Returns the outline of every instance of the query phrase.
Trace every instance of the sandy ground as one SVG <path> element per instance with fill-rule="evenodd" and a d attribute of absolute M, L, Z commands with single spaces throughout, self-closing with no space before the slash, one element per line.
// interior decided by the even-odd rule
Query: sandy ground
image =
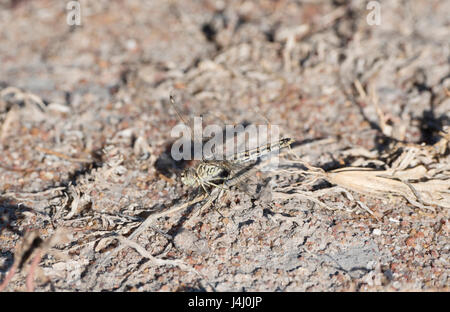
<path fill-rule="evenodd" d="M 375 106 L 369 99 L 369 93 L 376 94 L 381 111 L 396 124 L 404 125 L 401 131 L 406 142 L 431 144 L 438 129 L 449 124 L 450 52 L 450 1 L 382 1 L 380 25 L 368 25 L 367 1 L 86 1 L 80 1 L 81 25 L 68 25 L 66 1 L 0 0 L 0 257 L 0 280 L 8 291 L 106 291 L 370 291 L 449 290 L 449 210 L 438 206 L 432 211 L 415 207 L 402 198 L 376 198 L 351 191 L 352 199 L 339 192 L 326 192 L 319 198 L 330 210 L 306 198 L 279 198 L 273 190 L 303 182 L 299 175 L 276 172 L 258 173 L 247 183 L 250 192 L 235 188 L 198 213 L 202 202 L 158 218 L 137 235 L 131 234 L 146 218 L 192 200 L 195 190 L 182 185 L 177 177 L 185 165 L 170 159 L 171 129 L 180 121 L 169 103 L 169 93 L 175 89 L 180 112 L 187 120 L 202 115 L 206 124 L 272 124 L 280 127 L 282 135 L 297 140 L 292 152 L 310 164 L 328 171 L 350 164 L 342 152 L 351 148 L 378 149 L 381 132 Z M 313 189 L 325 190 L 332 185 L 320 180 Z M 31 245 L 41 249 L 24 256 Z M 374 215 L 355 203 L 362 202 Z"/>

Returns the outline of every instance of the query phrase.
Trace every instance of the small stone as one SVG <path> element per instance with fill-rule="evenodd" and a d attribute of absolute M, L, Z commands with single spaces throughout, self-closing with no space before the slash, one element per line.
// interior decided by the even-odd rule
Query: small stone
<path fill-rule="evenodd" d="M 381 235 L 381 230 L 379 229 L 374 229 L 372 233 L 373 234 L 379 236 L 377 235 Z"/>
<path fill-rule="evenodd" d="M 396 281 L 392 283 L 392 287 L 396 289 L 400 289 L 401 285 L 402 284 L 398 281 Z"/>

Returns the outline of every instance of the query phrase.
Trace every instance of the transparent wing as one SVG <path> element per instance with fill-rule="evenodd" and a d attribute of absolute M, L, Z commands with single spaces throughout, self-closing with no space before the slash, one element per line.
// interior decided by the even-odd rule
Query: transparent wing
<path fill-rule="evenodd" d="M 246 163 L 245 164 L 241 163 L 233 162 L 225 160 L 208 160 L 204 162 L 208 164 L 208 165 L 215 166 L 226 170 L 231 174 L 235 174 L 241 171 L 245 170 L 250 167 L 252 167 L 252 164 Z"/>

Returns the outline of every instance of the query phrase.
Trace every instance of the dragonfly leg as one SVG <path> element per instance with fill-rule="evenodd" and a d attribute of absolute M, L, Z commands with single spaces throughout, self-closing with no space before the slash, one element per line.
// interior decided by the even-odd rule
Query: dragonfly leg
<path fill-rule="evenodd" d="M 205 186 L 206 184 L 207 186 L 207 183 L 201 182 L 200 183 L 201 187 L 202 187 L 205 192 L 205 193 L 210 194 L 210 193 Z"/>
<path fill-rule="evenodd" d="M 212 182 L 206 181 L 204 183 L 211 186 L 216 187 L 222 190 L 229 191 L 229 189 L 224 187 L 221 185 L 216 184 Z M 222 179 L 224 179 L 223 177 Z"/>

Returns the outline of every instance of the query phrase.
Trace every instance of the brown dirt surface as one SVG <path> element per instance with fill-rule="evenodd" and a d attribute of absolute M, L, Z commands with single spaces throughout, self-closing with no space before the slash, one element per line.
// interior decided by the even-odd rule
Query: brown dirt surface
<path fill-rule="evenodd" d="M 187 121 L 202 114 L 205 124 L 277 124 L 283 136 L 296 139 L 291 152 L 313 167 L 328 171 L 353 164 L 345 152 L 354 148 L 379 152 L 385 145 L 388 126 L 394 130 L 387 135 L 402 142 L 433 145 L 437 135 L 450 121 L 450 1 L 380 1 L 381 24 L 369 26 L 367 1 L 222 1 L 164 0 L 142 1 L 80 0 L 81 25 L 68 25 L 66 1 L 36 0 L 2 0 L 0 4 L 0 287 L 7 291 L 368 291 L 449 291 L 449 209 L 437 206 L 422 210 L 403 198 L 393 196 L 375 197 L 352 190 L 332 192 L 330 183 L 319 179 L 304 194 L 323 193 L 314 200 L 305 196 L 280 196 L 282 188 L 302 186 L 304 176 L 286 171 L 256 172 L 243 189 L 237 186 L 201 210 L 204 200 L 173 212 L 169 209 L 188 202 L 201 192 L 183 185 L 178 177 L 182 169 L 192 164 L 171 159 L 171 129 L 180 121 L 169 101 L 170 92 L 176 92 L 178 109 Z M 374 96 L 388 123 L 383 126 L 373 100 Z M 439 161 L 449 164 L 448 148 Z"/>

